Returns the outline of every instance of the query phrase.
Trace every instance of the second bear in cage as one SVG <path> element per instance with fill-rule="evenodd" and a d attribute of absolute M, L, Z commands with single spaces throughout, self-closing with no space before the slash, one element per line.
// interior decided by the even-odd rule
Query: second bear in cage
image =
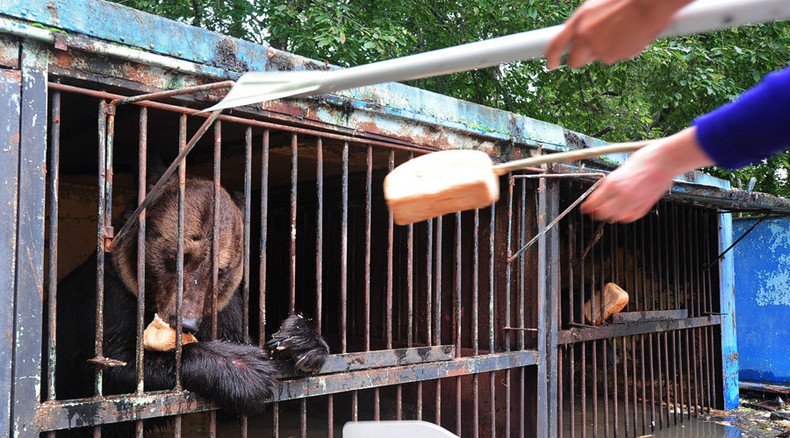
<path fill-rule="evenodd" d="M 240 290 L 243 273 L 243 213 L 225 189 L 219 191 L 219 257 L 217 340 L 211 340 L 212 260 L 214 189 L 212 181 L 191 176 L 187 181 L 184 202 L 184 237 L 182 321 L 183 330 L 193 334 L 200 341 L 183 345 L 181 373 L 184 388 L 216 402 L 220 409 L 229 413 L 254 415 L 263 411 L 267 401 L 274 395 L 277 383 L 274 373 L 280 373 L 266 350 L 245 343 L 242 322 L 242 300 Z M 89 360 L 95 357 L 96 273 L 97 259 L 95 254 L 59 284 L 57 300 L 57 393 L 59 400 L 94 396 L 94 366 Z M 103 377 L 104 395 L 135 392 L 137 385 L 135 359 L 137 336 L 137 234 L 132 232 L 123 237 L 106 256 L 104 273 L 103 356 L 126 364 L 106 368 Z M 146 210 L 145 279 L 145 320 L 151 322 L 155 313 L 175 326 L 178 281 L 177 263 L 179 191 L 178 180 L 174 178 L 167 183 L 163 192 Z M 294 371 L 315 372 L 321 368 L 329 352 L 326 343 L 301 315 L 291 315 L 267 344 L 282 358 L 291 361 Z M 176 362 L 174 352 L 145 351 L 145 391 L 173 389 L 175 385 Z M 119 219 L 126 221 L 130 210 Z"/>

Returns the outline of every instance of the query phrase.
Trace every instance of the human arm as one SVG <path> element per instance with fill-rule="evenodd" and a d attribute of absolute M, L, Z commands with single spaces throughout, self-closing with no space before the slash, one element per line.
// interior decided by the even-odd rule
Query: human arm
<path fill-rule="evenodd" d="M 624 164 L 605 177 L 601 184 L 581 206 L 581 211 L 598 220 L 625 223 L 632 222 L 644 216 L 653 206 L 671 187 L 676 176 L 697 168 L 714 164 L 696 140 L 696 127 L 690 127 L 664 139 L 652 143 L 635 152 Z"/>
<path fill-rule="evenodd" d="M 566 22 L 564 27 L 550 43 L 545 52 L 549 68 L 556 68 L 560 63 L 561 56 L 568 49 L 568 66 L 579 67 L 597 60 L 609 64 L 635 56 L 651 43 L 670 22 L 675 13 L 692 0 L 586 0 Z"/>
<path fill-rule="evenodd" d="M 635 153 L 619 168 L 612 172 L 582 206 L 582 211 L 598 219 L 620 222 L 630 222 L 643 216 L 672 185 L 672 179 L 683 173 L 712 164 L 733 169 L 758 161 L 790 147 L 790 67 L 770 74 L 756 86 L 744 93 L 736 100 L 696 119 L 694 125 L 664 140 L 656 142 Z"/>

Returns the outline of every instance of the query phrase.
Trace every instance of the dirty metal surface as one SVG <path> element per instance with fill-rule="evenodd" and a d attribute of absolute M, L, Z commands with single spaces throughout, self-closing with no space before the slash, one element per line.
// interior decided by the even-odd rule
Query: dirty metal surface
<path fill-rule="evenodd" d="M 656 333 L 677 330 L 718 325 L 721 319 L 720 315 L 711 315 L 713 316 L 690 318 L 679 320 L 673 320 L 638 322 L 601 326 L 593 326 L 581 328 L 573 328 L 565 330 L 561 330 L 558 335 L 558 344 L 568 344 L 610 338 L 652 333 Z"/>
<path fill-rule="evenodd" d="M 720 298 L 721 324 L 721 352 L 724 406 L 725 410 L 738 408 L 739 402 L 739 356 L 736 326 L 736 302 L 735 273 L 735 254 L 729 253 L 723 256 L 719 263 Z M 719 218 L 719 250 L 722 251 L 731 245 L 733 238 L 733 223 L 732 214 L 721 214 Z"/>
<path fill-rule="evenodd" d="M 88 0 L 1 0 L 0 9 L 4 15 L 116 43 L 123 44 L 171 57 L 208 65 L 231 71 L 265 70 L 268 58 L 266 54 L 268 46 L 228 37 L 183 23 L 167 19 L 109 2 Z"/>
<path fill-rule="evenodd" d="M 16 271 L 25 273 L 17 276 L 15 309 L 16 321 L 14 332 L 15 336 L 13 390 L 14 398 L 12 408 L 13 422 L 11 436 L 34 436 L 33 419 L 39 399 L 41 384 L 41 360 L 44 282 L 44 225 L 46 178 L 47 124 L 47 53 L 36 45 L 25 43 L 22 52 L 22 75 L 19 158 L 21 163 L 19 173 L 18 238 Z"/>
<path fill-rule="evenodd" d="M 786 217 L 768 218 L 760 224 L 735 247 L 735 275 L 738 339 L 738 347 L 740 355 L 740 379 L 768 385 L 790 385 L 790 334 L 787 322 L 790 314 L 790 294 L 787 289 L 790 282 L 790 220 Z M 734 219 L 733 234 L 739 237 L 756 222 L 758 218 Z"/>
<path fill-rule="evenodd" d="M 369 352 L 346 353 L 330 355 L 318 374 L 330 374 L 351 371 L 417 364 L 451 360 L 455 355 L 456 348 L 452 345 L 441 345 L 443 346 L 406 348 L 387 350 L 380 350 Z"/>
<path fill-rule="evenodd" d="M 0 66 L 11 69 L 19 69 L 19 53 L 20 43 L 16 38 L 9 36 L 0 34 Z"/>
<path fill-rule="evenodd" d="M 0 309 L 0 434 L 7 434 L 10 430 L 11 411 L 12 357 L 14 341 L 14 292 L 16 265 L 18 176 L 20 135 L 19 126 L 21 87 L 22 73 L 17 70 L 1 70 L 0 75 L 0 125 L 10 128 L 0 138 L 0 222 L 4 225 L 0 229 L 0 250 L 2 258 L 6 262 L 0 271 L 0 302 L 5 303 Z"/>
<path fill-rule="evenodd" d="M 652 321 L 675 320 L 684 319 L 688 317 L 688 309 L 676 309 L 674 310 L 646 311 L 623 312 L 612 314 L 612 323 L 616 324 L 627 323 L 632 323 Z"/>
<path fill-rule="evenodd" d="M 515 351 L 472 357 L 458 358 L 453 360 L 435 363 L 427 363 L 370 370 L 363 370 L 323 376 L 314 376 L 296 380 L 283 382 L 279 389 L 276 400 L 281 401 L 301 398 L 311 396 L 344 392 L 356 390 L 438 379 L 449 377 L 456 377 L 517 368 L 534 365 L 538 362 L 538 355 L 536 351 Z"/>

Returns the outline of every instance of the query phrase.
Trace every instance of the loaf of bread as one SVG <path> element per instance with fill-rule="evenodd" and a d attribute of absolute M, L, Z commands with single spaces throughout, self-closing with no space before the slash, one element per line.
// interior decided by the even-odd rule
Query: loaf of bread
<path fill-rule="evenodd" d="M 153 320 L 147 327 L 144 332 L 143 340 L 144 348 L 148 350 L 165 352 L 174 350 L 176 346 L 176 333 L 174 328 L 164 321 L 156 313 Z M 198 341 L 191 333 L 182 333 L 182 346 Z"/>
<path fill-rule="evenodd" d="M 629 301 L 629 296 L 627 292 L 614 283 L 605 283 L 602 293 L 599 291 L 594 294 L 592 298 L 585 303 L 584 308 L 584 315 L 587 322 L 595 325 L 599 325 L 613 314 L 619 312 L 625 308 Z M 603 295 L 603 320 L 601 317 L 601 298 Z"/>

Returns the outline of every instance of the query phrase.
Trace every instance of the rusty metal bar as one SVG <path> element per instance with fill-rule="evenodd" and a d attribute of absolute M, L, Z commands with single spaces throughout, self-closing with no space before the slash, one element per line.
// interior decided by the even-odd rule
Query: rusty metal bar
<path fill-rule="evenodd" d="M 347 352 L 347 287 L 348 265 L 348 196 L 349 160 L 349 146 L 347 141 L 343 145 L 342 153 L 341 200 L 341 224 L 340 261 L 341 267 L 340 274 L 341 316 L 340 314 L 341 332 L 341 353 Z"/>
<path fill-rule="evenodd" d="M 145 261 L 146 211 L 142 210 L 138 219 L 137 254 L 137 291 L 136 328 L 137 333 L 135 359 L 137 388 L 135 393 L 142 394 L 144 390 L 144 353 L 143 336 L 145 325 Z M 144 202 L 147 185 L 147 120 L 148 112 L 147 108 L 140 108 L 139 123 L 138 175 L 138 204 Z M 136 438 L 142 438 L 144 433 L 144 425 L 142 420 L 137 420 L 135 427 Z"/>
<path fill-rule="evenodd" d="M 542 236 L 555 226 L 558 222 L 566 216 L 591 193 L 604 179 L 600 179 L 593 184 L 580 196 L 552 221 L 540 232 L 513 254 L 508 250 L 508 263 L 512 263 L 516 258 L 520 256 Z M 602 177 L 606 174 L 599 174 Z"/>
<path fill-rule="evenodd" d="M 297 212 L 298 158 L 298 141 L 297 134 L 291 134 L 291 182 L 290 209 L 290 245 L 289 254 L 290 258 L 289 271 L 289 314 L 294 314 L 296 309 L 296 251 L 297 229 Z"/>
<path fill-rule="evenodd" d="M 250 343 L 249 322 L 250 273 L 251 230 L 251 220 L 252 212 L 251 205 L 252 151 L 252 128 L 245 129 L 245 158 L 244 181 L 244 225 L 243 248 L 244 255 L 243 264 L 242 308 L 242 319 L 244 339 L 246 343 Z M 246 417 L 241 420 L 244 424 L 242 430 L 246 435 Z"/>
<path fill-rule="evenodd" d="M 598 365 L 597 360 L 598 344 L 597 340 L 590 343 L 592 351 L 592 383 L 592 399 L 591 401 L 593 413 L 593 425 L 592 434 L 593 438 L 597 438 L 598 434 L 599 421 L 598 408 L 599 403 L 598 388 Z M 596 291 L 596 276 L 595 253 L 594 248 L 597 242 L 597 238 L 598 233 L 589 243 L 590 269 L 591 280 L 590 285 L 590 291 L 591 297 L 590 302 L 591 316 L 594 321 L 594 309 L 595 301 L 593 297 Z M 599 310 L 601 317 L 601 324 L 604 324 L 603 316 L 604 304 L 603 299 L 599 299 Z M 594 219 L 590 218 L 590 224 L 592 227 L 595 223 Z"/>
<path fill-rule="evenodd" d="M 394 236 L 394 224 L 392 214 L 388 210 L 387 259 L 387 278 L 386 301 L 386 319 L 385 323 L 386 331 L 385 335 L 386 339 L 386 348 L 391 349 L 393 344 L 393 328 L 392 324 L 393 318 L 393 256 L 394 246 L 393 242 Z M 390 149 L 388 160 L 388 171 L 391 172 L 394 168 L 394 151 Z M 460 347 L 457 351 L 460 352 Z"/>
<path fill-rule="evenodd" d="M 720 325 L 720 315 L 712 315 L 703 317 L 690 318 L 682 320 L 651 321 L 638 323 L 634 323 L 589 327 L 572 328 L 560 331 L 558 335 L 558 345 L 575 343 L 616 337 L 640 335 L 649 333 L 666 332 L 684 329 Z"/>
<path fill-rule="evenodd" d="M 624 312 L 617 313 L 612 315 L 612 324 L 634 323 L 653 321 L 676 320 L 689 318 L 687 309 L 674 309 L 672 310 L 642 311 Z M 664 291 L 668 294 L 670 291 Z"/>
<path fill-rule="evenodd" d="M 462 216 L 460 212 L 455 213 L 455 242 L 454 287 L 455 291 L 454 308 L 454 343 L 456 347 L 456 357 L 461 358 L 462 311 L 462 287 L 461 283 L 462 279 Z M 456 391 L 456 434 L 461 436 L 461 377 L 455 377 Z"/>
<path fill-rule="evenodd" d="M 581 260 L 579 260 L 580 270 L 579 282 L 580 290 L 579 300 L 580 322 L 584 323 L 584 314 L 583 305 L 585 297 L 585 286 L 586 282 L 585 269 L 585 255 L 583 250 L 585 243 L 584 225 L 585 219 L 580 210 L 578 214 L 579 220 L 579 240 Z M 580 372 L 581 376 L 580 391 L 582 397 L 581 404 L 581 411 L 582 423 L 581 434 L 582 438 L 586 438 L 587 434 L 587 402 L 586 372 L 587 368 L 586 357 L 586 343 L 581 343 L 581 363 Z M 560 342 L 560 336 L 558 336 L 558 342 Z"/>
<path fill-rule="evenodd" d="M 316 216 L 316 307 L 315 315 L 316 321 L 316 327 L 319 334 L 322 332 L 322 326 L 323 268 L 323 185 L 323 140 L 319 137 L 316 141 L 316 201 L 317 205 Z"/>
<path fill-rule="evenodd" d="M 442 362 L 440 367 L 433 363 L 427 363 L 378 369 L 374 371 L 363 370 L 326 376 L 316 376 L 283 382 L 274 400 L 281 401 L 304 398 L 307 394 L 314 396 L 406 383 L 440 379 L 448 376 L 477 374 L 535 365 L 538 359 L 535 351 L 521 351 L 463 358 Z M 201 412 L 216 409 L 214 404 L 191 393 L 183 391 L 167 391 L 141 395 L 112 395 L 103 397 L 41 403 L 36 415 L 34 426 L 40 431 L 65 429 L 74 424 L 103 424 Z M 99 417 L 95 412 L 103 412 Z"/>
<path fill-rule="evenodd" d="M 495 301 L 495 247 L 496 225 L 496 203 L 490 207 L 489 236 L 489 301 L 488 305 L 489 315 L 489 342 L 488 349 L 490 354 L 496 352 L 495 341 L 494 319 Z M 494 372 L 489 372 L 489 405 L 490 427 L 490 434 L 491 438 L 496 438 L 496 380 Z"/>
<path fill-rule="evenodd" d="M 413 347 L 415 331 L 414 326 L 414 224 L 409 224 L 407 228 L 407 248 L 406 275 L 407 297 L 407 347 Z M 415 154 L 411 153 L 408 159 L 413 159 Z"/>
<path fill-rule="evenodd" d="M 574 266 L 576 263 L 576 226 L 579 215 L 574 215 L 569 219 L 568 232 L 568 286 L 569 326 L 575 322 L 575 313 L 574 300 L 575 290 L 574 283 L 575 273 Z M 575 344 L 570 345 L 569 369 L 570 413 L 569 411 L 570 429 L 570 437 L 575 438 L 576 427 L 575 426 L 576 409 L 575 366 L 575 357 L 576 353 Z M 579 301 L 583 300 L 582 296 Z"/>
<path fill-rule="evenodd" d="M 364 333 L 365 351 L 369 351 L 371 347 L 371 334 L 370 330 L 371 322 L 371 310 L 370 305 L 371 295 L 371 255 L 372 211 L 372 177 L 373 161 L 372 146 L 367 146 L 366 150 L 367 154 L 365 204 L 365 260 L 364 283 Z"/>
<path fill-rule="evenodd" d="M 110 105 L 117 106 L 137 102 L 154 100 L 181 95 L 189 94 L 206 91 L 232 87 L 235 83 L 234 81 L 223 81 L 213 83 L 193 86 L 172 90 L 144 94 L 133 96 L 117 98 L 111 101 Z"/>
<path fill-rule="evenodd" d="M 177 279 L 176 312 L 176 322 L 175 331 L 180 334 L 182 331 L 182 315 L 184 284 L 184 236 L 186 172 L 186 162 L 185 158 L 178 161 L 179 188 L 178 195 L 177 240 L 177 257 L 176 261 Z M 181 383 L 181 376 L 183 351 L 182 336 L 176 336 L 175 361 L 176 361 L 175 378 L 175 385 L 174 390 L 178 391 L 182 389 Z M 183 151 L 187 145 L 187 115 L 182 115 L 179 119 L 179 151 Z M 174 437 L 178 438 L 181 436 L 182 428 L 182 417 L 178 414 L 175 419 Z"/>
<path fill-rule="evenodd" d="M 443 250 L 442 237 L 443 216 L 436 219 L 436 251 L 435 255 L 436 259 L 435 266 L 435 294 L 434 308 L 435 312 L 434 316 L 435 330 L 434 328 L 435 345 L 440 345 L 442 341 L 441 334 L 442 322 L 441 313 L 442 291 L 442 254 Z M 435 400 L 436 424 L 441 426 L 441 406 L 442 380 L 436 380 L 435 385 L 436 387 Z"/>
<path fill-rule="evenodd" d="M 222 131 L 222 121 L 215 121 L 214 126 L 213 171 L 213 207 L 212 236 L 212 248 L 211 252 L 212 260 L 212 292 L 210 304 L 211 318 L 211 339 L 215 341 L 218 337 L 218 316 L 219 273 L 220 231 L 219 233 L 220 216 L 220 209 L 219 202 L 220 194 Z M 209 422 L 208 433 L 210 438 L 215 438 L 217 425 L 216 412 L 212 410 L 209 414 Z M 183 233 L 179 236 L 183 242 Z"/>
<path fill-rule="evenodd" d="M 259 346 L 263 347 L 266 341 L 265 325 L 266 319 L 267 257 L 268 218 L 269 164 L 270 142 L 270 132 L 268 129 L 263 132 L 262 143 L 261 182 L 261 189 L 260 237 L 259 248 L 260 256 L 259 273 Z"/>
<path fill-rule="evenodd" d="M 48 181 L 49 195 L 49 215 L 48 230 L 50 243 L 47 249 L 48 275 L 47 299 L 48 311 L 48 351 L 47 374 L 47 395 L 46 400 L 51 401 L 56 400 L 56 389 L 55 385 L 56 367 L 57 308 L 57 265 L 58 255 L 57 251 L 58 233 L 59 187 L 61 112 L 61 92 L 53 92 L 52 97 L 50 143 L 50 157 Z"/>
<path fill-rule="evenodd" d="M 169 112 L 194 116 L 210 118 L 216 114 L 219 120 L 248 126 L 294 133 L 301 135 L 318 136 L 329 139 L 359 144 L 367 144 L 394 149 L 421 153 L 430 152 L 437 149 L 416 145 L 396 144 L 391 141 L 380 141 L 361 135 L 353 135 L 335 134 L 315 129 L 300 128 L 279 123 L 267 122 L 237 116 L 219 115 L 220 112 L 206 113 L 201 110 L 181 106 L 149 101 L 140 101 L 133 104 Z M 50 82 L 46 85 L 51 89 L 89 96 L 101 99 L 111 100 L 125 98 L 126 96 L 69 85 Z"/>
<path fill-rule="evenodd" d="M 473 356 L 478 356 L 480 351 L 479 346 L 479 245 L 479 232 L 480 220 L 479 209 L 474 209 L 473 233 L 472 288 L 472 309 L 471 313 L 472 325 L 471 329 L 472 335 L 472 342 Z M 475 374 L 473 378 L 473 426 L 472 433 L 474 438 L 478 438 L 480 432 L 479 379 L 479 375 Z"/>
<path fill-rule="evenodd" d="M 106 104 L 103 100 L 99 102 L 98 123 L 99 148 L 98 177 L 97 239 L 96 293 L 95 334 L 95 359 L 97 363 L 103 359 L 103 324 L 104 290 L 105 244 L 105 231 L 106 221 L 105 216 L 106 212 L 105 207 L 106 200 L 105 195 L 107 148 L 106 150 L 107 136 Z M 94 392 L 97 397 L 102 395 L 103 368 L 97 365 L 95 372 Z M 98 426 L 94 431 L 94 437 L 101 437 L 101 430 Z"/>
<path fill-rule="evenodd" d="M 613 399 L 613 432 L 614 436 L 619 436 L 619 399 L 617 366 L 618 362 L 617 355 L 617 338 L 611 338 L 612 345 L 613 363 L 612 362 L 613 384 L 613 390 L 614 394 Z M 619 226 L 612 227 L 610 238 L 610 262 L 612 270 L 611 275 L 612 280 L 621 284 L 620 277 L 620 270 L 618 266 L 618 261 L 617 250 L 619 247 L 619 236 L 618 232 Z M 625 380 L 622 385 L 627 388 L 627 383 Z"/>

